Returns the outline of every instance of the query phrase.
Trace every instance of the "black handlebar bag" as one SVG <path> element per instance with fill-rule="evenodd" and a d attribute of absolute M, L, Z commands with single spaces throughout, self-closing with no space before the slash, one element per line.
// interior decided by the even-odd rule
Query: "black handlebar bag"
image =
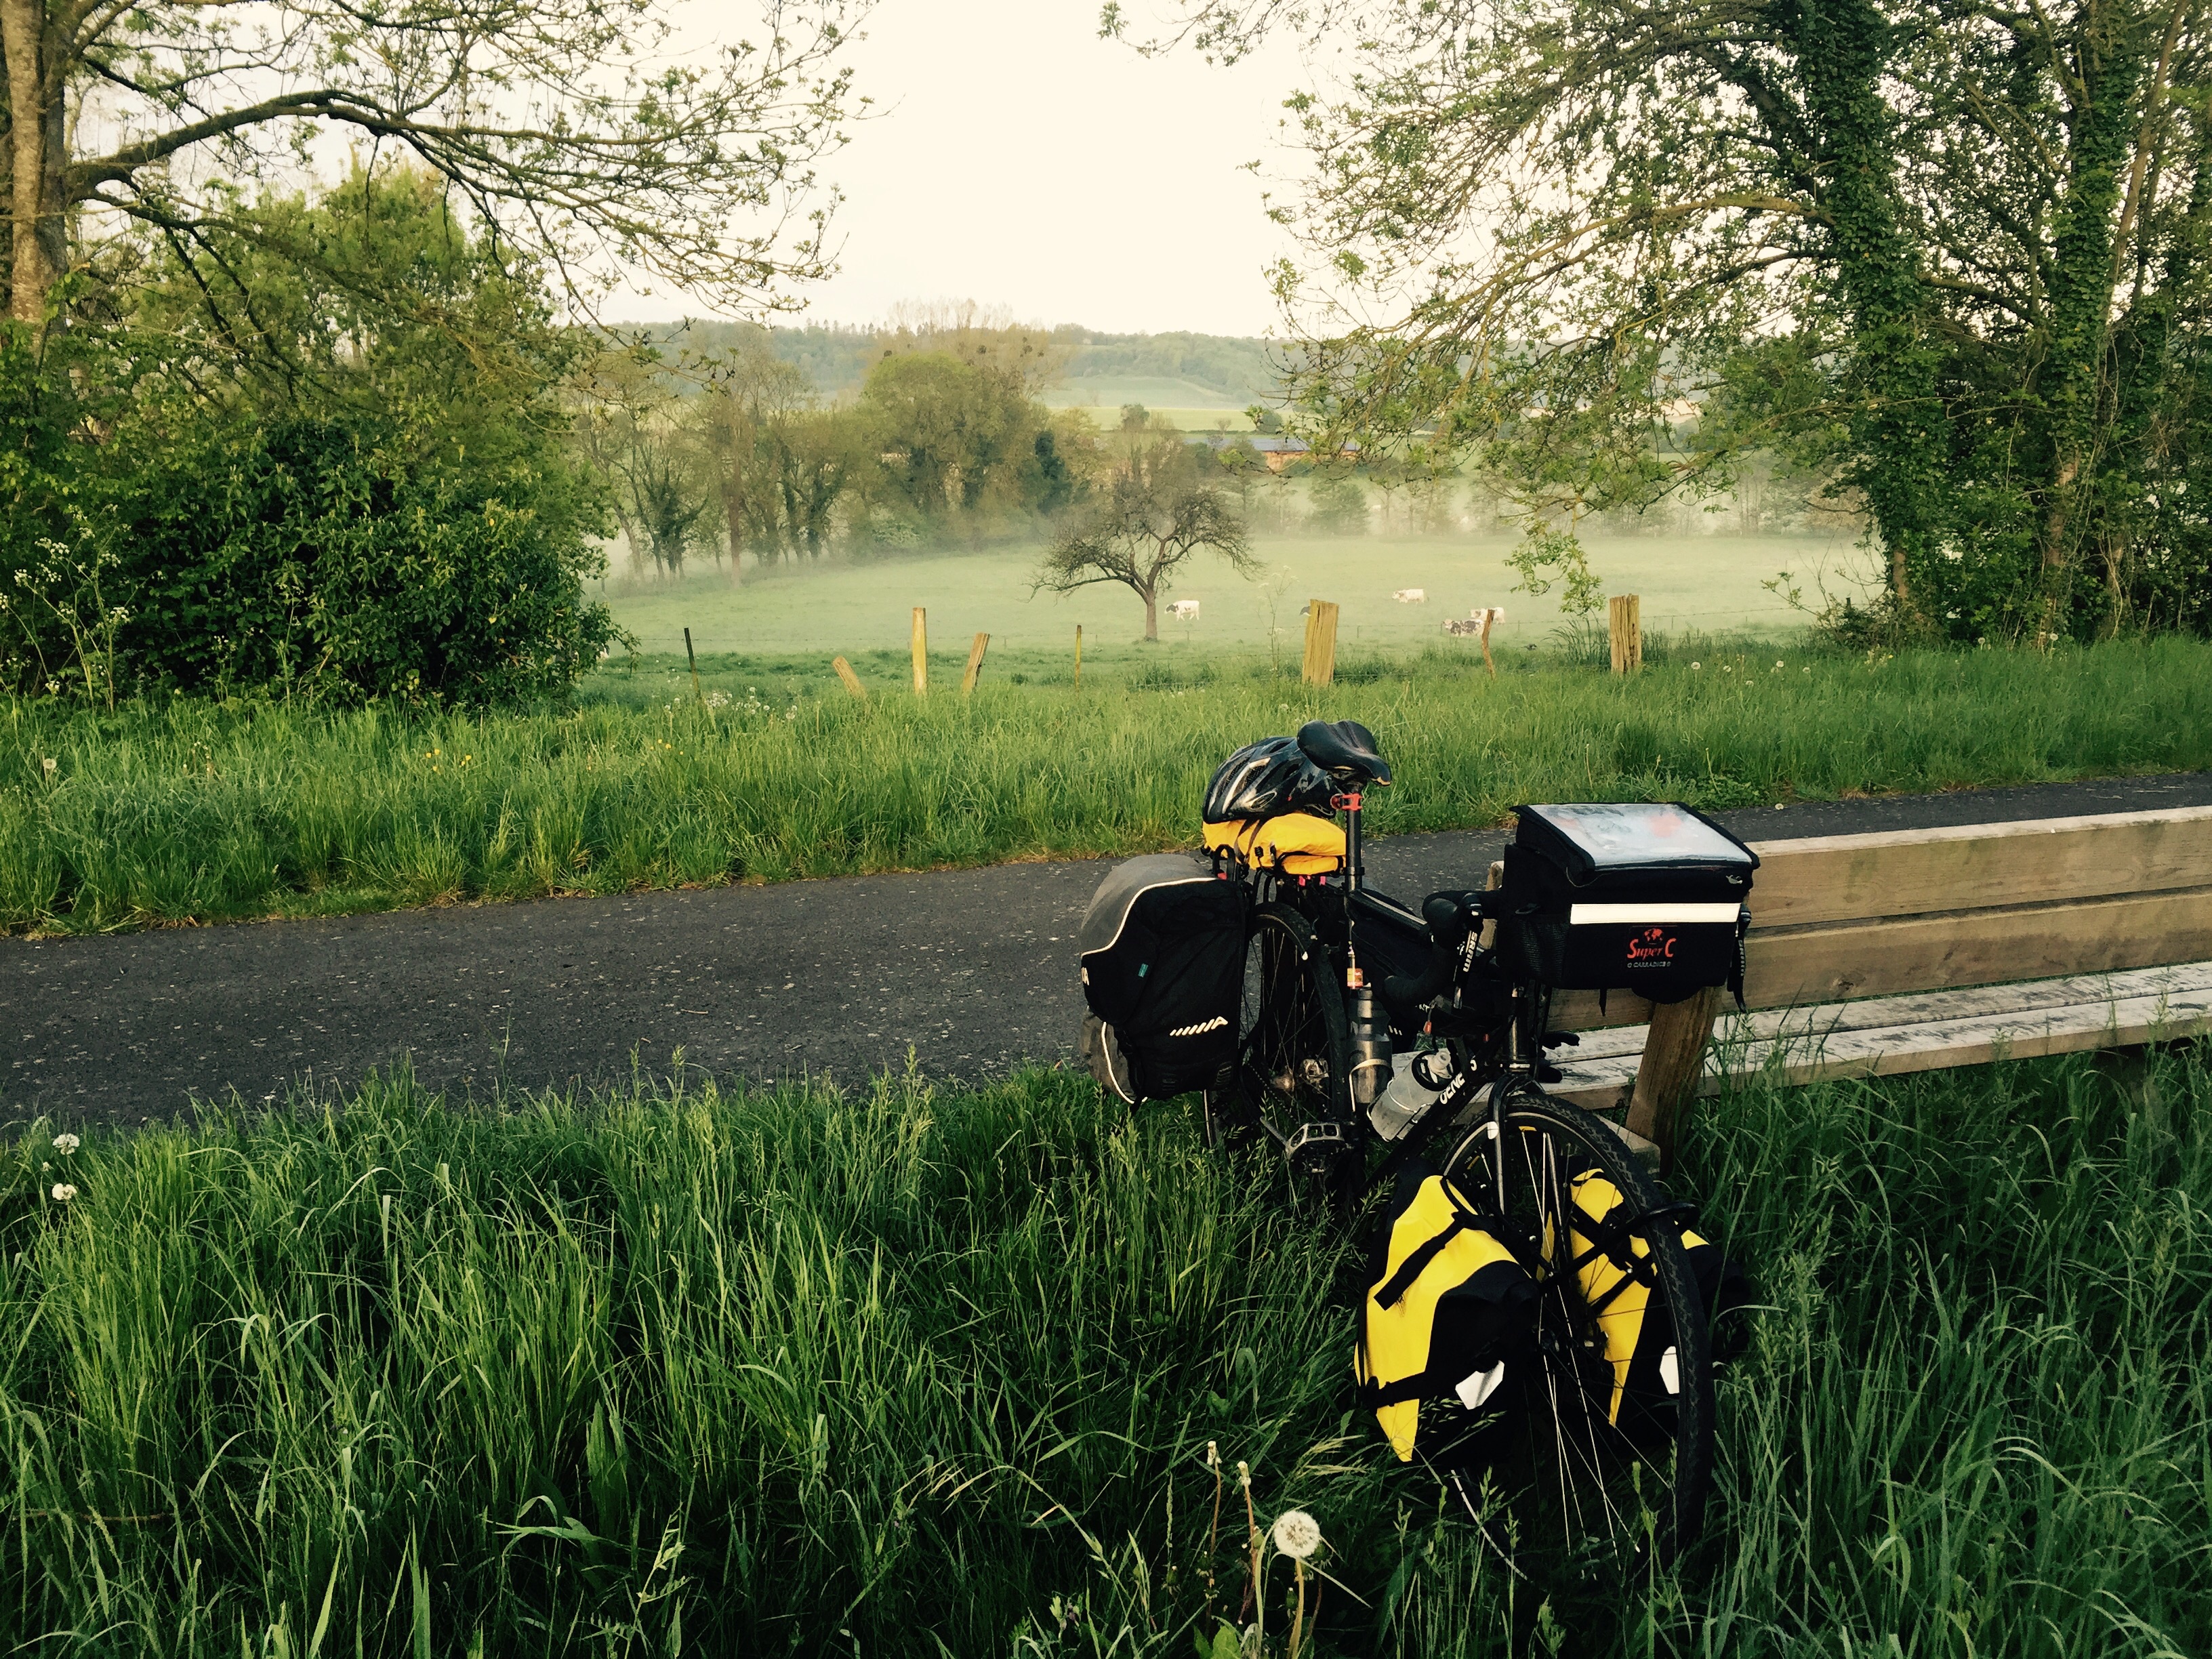
<path fill-rule="evenodd" d="M 1092 1036 L 1094 1066 L 1103 1082 L 1127 1099 L 1163 1098 L 1208 1085 L 1235 1050 L 1241 1004 L 1249 895 L 1243 884 L 1218 878 L 1203 859 L 1172 853 L 1133 858 L 1111 870 L 1095 894 L 1078 934 L 1083 985 L 1088 1006 L 1105 1030 Z"/>
<path fill-rule="evenodd" d="M 1707 987 L 1729 986 L 1741 1000 L 1747 899 L 1759 859 L 1746 845 L 1707 817 L 1680 804 L 1602 803 L 1518 806 L 1516 838 L 1505 849 L 1499 944 L 1510 959 L 1528 974 L 1558 989 L 1627 990 L 1658 1003 L 1679 1002 Z"/>

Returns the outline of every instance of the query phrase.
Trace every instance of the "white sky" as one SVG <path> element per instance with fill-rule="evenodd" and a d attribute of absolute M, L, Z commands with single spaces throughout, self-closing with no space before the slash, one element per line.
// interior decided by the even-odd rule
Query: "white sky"
<path fill-rule="evenodd" d="M 1281 143 L 1282 100 L 1303 83 L 1297 52 L 1281 43 L 1227 70 L 1186 52 L 1155 60 L 1097 36 L 1097 0 L 883 0 L 851 54 L 856 91 L 874 100 L 874 118 L 852 125 L 850 144 L 823 168 L 842 189 L 840 272 L 808 289 L 807 320 L 871 323 L 901 300 L 969 299 L 1008 307 L 1024 322 L 1078 323 L 1104 331 L 1264 334 L 1277 322 L 1264 270 L 1291 243 L 1263 215 L 1261 179 L 1240 167 L 1256 159 L 1278 180 L 1299 161 Z M 639 320 L 668 317 L 681 303 L 658 294 L 627 301 L 617 313 Z M 683 0 L 687 32 L 714 25 L 714 0 Z M 1150 8 L 1128 6 L 1141 27 Z"/>

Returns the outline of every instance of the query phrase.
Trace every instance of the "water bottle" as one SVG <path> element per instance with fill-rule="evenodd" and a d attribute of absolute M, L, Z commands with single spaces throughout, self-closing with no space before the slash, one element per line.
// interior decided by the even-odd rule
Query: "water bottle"
<path fill-rule="evenodd" d="M 1363 983 L 1350 987 L 1347 1012 L 1352 1065 L 1350 1082 L 1353 1103 L 1357 1108 L 1371 1109 L 1385 1088 L 1390 1074 L 1392 1059 L 1391 1042 L 1388 1024 L 1372 988 Z"/>
<path fill-rule="evenodd" d="M 1386 1142 L 1395 1141 L 1426 1114 L 1451 1079 L 1452 1064 L 1449 1053 L 1440 1048 L 1395 1056 L 1393 1077 L 1388 1088 L 1370 1109 L 1370 1122 L 1379 1139 Z"/>

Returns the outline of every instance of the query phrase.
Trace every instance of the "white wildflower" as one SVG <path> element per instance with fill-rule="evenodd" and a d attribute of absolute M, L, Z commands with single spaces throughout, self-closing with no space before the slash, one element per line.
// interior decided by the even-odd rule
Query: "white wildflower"
<path fill-rule="evenodd" d="M 43 771 L 50 777 L 58 771 L 58 760 L 53 757 L 42 757 Z"/>
<path fill-rule="evenodd" d="M 1701 670 L 1702 664 L 1697 661 L 1692 661 L 1690 665 L 1691 669 L 1694 672 Z"/>
<path fill-rule="evenodd" d="M 1311 1556 L 1322 1542 L 1322 1534 L 1317 1522 L 1306 1511 L 1293 1510 L 1281 1514 L 1273 1525 L 1272 1535 L 1276 1547 L 1280 1553 L 1296 1560 L 1303 1560 Z"/>
<path fill-rule="evenodd" d="M 74 1200 L 77 1196 L 78 1189 L 76 1186 L 67 1183 L 56 1183 L 52 1188 L 52 1197 L 55 1201 L 65 1203 Z"/>
<path fill-rule="evenodd" d="M 79 1136 L 72 1133 L 64 1133 L 54 1137 L 52 1143 L 55 1149 L 66 1156 L 74 1153 L 82 1144 Z"/>

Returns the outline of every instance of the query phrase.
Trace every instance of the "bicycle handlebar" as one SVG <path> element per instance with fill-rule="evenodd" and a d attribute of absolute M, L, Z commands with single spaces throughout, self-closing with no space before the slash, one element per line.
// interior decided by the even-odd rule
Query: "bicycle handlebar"
<path fill-rule="evenodd" d="M 1485 894 L 1472 892 L 1443 892 L 1431 895 L 1423 906 L 1423 915 L 1429 930 L 1432 950 L 1431 964 L 1419 974 L 1387 975 L 1379 988 L 1385 1000 L 1410 1009 L 1432 1000 L 1448 988 L 1457 963 L 1458 953 L 1468 931 L 1483 918 Z"/>

